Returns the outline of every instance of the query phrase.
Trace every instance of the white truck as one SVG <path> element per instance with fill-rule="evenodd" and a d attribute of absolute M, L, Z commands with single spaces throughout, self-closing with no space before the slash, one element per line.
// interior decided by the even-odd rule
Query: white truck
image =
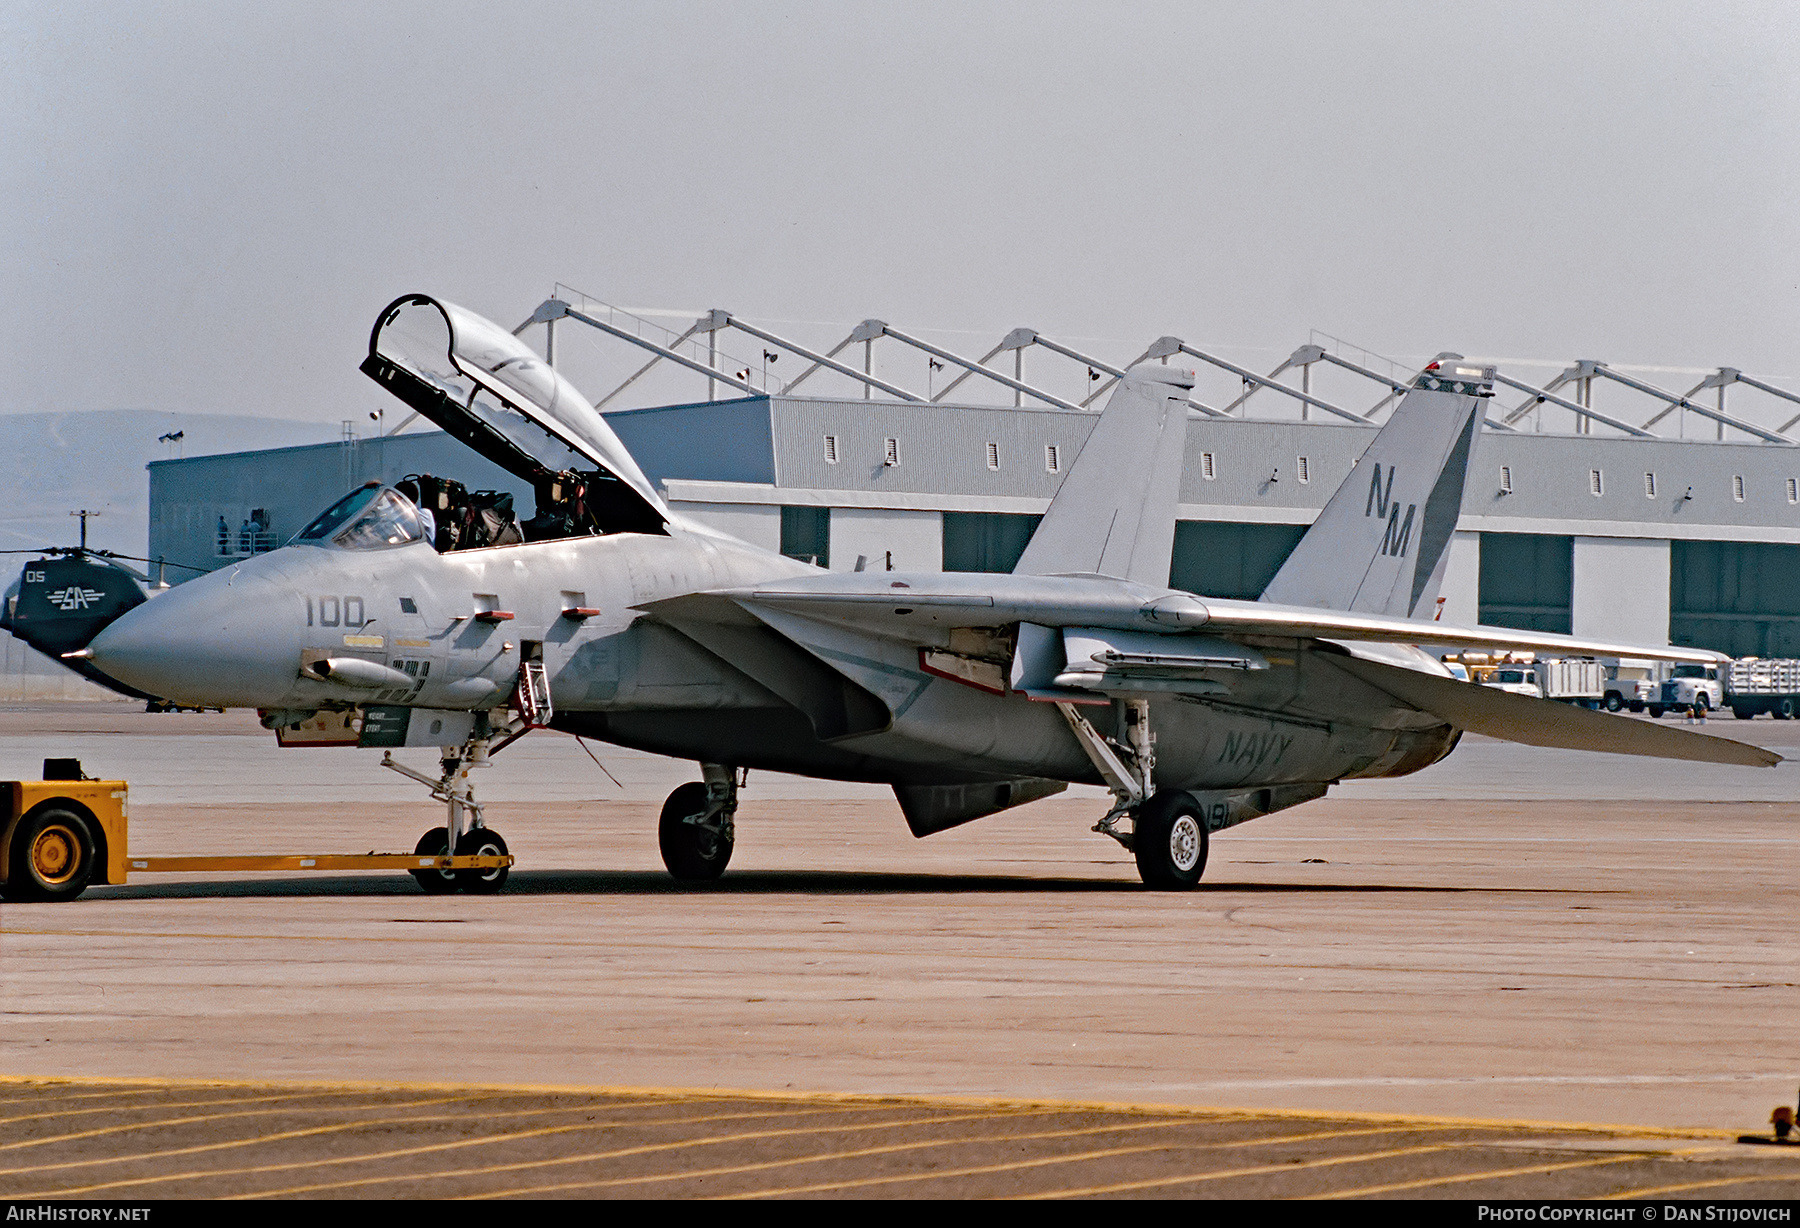
<path fill-rule="evenodd" d="M 1624 709 L 1642 713 L 1652 702 L 1660 702 L 1660 680 L 1657 663 L 1634 659 L 1624 660 L 1607 670 L 1602 705 L 1607 711 L 1617 712 Z"/>
<path fill-rule="evenodd" d="M 1731 662 L 1727 671 L 1724 702 L 1738 719 L 1750 719 L 1765 711 L 1776 719 L 1792 719 L 1800 709 L 1800 660 L 1747 658 Z"/>
<path fill-rule="evenodd" d="M 1651 717 L 1659 717 L 1667 710 L 1706 712 L 1724 707 L 1725 692 L 1720 677 L 1720 670 L 1716 665 L 1678 664 L 1672 669 L 1670 677 L 1660 685 L 1658 699 L 1647 706 Z"/>
<path fill-rule="evenodd" d="M 1486 674 L 1480 685 L 1514 694 L 1522 694 L 1537 698 L 1542 698 L 1542 691 L 1537 682 L 1534 667 L 1526 665 L 1503 665 Z"/>
<path fill-rule="evenodd" d="M 1535 667 L 1538 682 L 1544 698 L 1595 708 L 1601 705 L 1606 683 L 1605 668 L 1601 663 L 1591 660 L 1539 660 Z"/>

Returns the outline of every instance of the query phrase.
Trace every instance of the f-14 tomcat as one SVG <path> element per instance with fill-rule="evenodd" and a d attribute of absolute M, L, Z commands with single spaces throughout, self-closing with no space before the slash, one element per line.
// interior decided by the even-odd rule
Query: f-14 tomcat
<path fill-rule="evenodd" d="M 186 583 L 121 615 L 75 655 L 124 686 L 183 705 L 252 706 L 293 741 L 324 727 L 365 745 L 441 746 L 443 778 L 414 773 L 450 804 L 447 825 L 425 833 L 419 852 L 505 851 L 468 792 L 468 769 L 526 727 L 545 727 L 698 762 L 702 779 L 672 792 L 659 821 L 663 859 L 677 878 L 716 878 L 731 857 L 740 769 L 891 784 L 910 829 L 921 837 L 1084 783 L 1105 785 L 1114 801 L 1094 828 L 1130 848 L 1146 885 L 1175 889 L 1199 882 L 1214 832 L 1321 796 L 1338 781 L 1410 774 L 1447 756 L 1465 730 L 1531 744 L 1752 765 L 1780 759 L 1754 746 L 1465 684 L 1420 645 L 1704 661 L 1710 652 L 1603 644 L 1560 635 L 1429 622 L 1493 372 L 1448 358 L 1426 368 L 1258 601 L 1206 599 L 1168 586 L 1192 372 L 1147 363 L 1126 373 L 1012 574 L 832 573 L 739 541 L 671 512 L 592 405 L 516 336 L 465 309 L 425 296 L 405 296 L 379 314 L 362 370 L 407 405 L 533 485 L 536 515 L 521 523 L 503 508 L 471 508 L 450 482 L 369 485 L 339 500 L 283 548 Z M 427 890 L 496 889 L 501 872 L 424 873 Z"/>

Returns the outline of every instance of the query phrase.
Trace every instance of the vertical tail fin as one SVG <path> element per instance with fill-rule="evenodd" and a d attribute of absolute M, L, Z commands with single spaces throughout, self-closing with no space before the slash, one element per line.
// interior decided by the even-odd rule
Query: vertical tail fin
<path fill-rule="evenodd" d="M 1188 394 L 1196 380 L 1191 370 L 1141 363 L 1129 370 L 1093 429 L 1014 570 L 1017 575 L 1098 574 L 1165 587 L 1169 580 L 1177 503 L 1184 456 Z"/>
<path fill-rule="evenodd" d="M 1446 354 L 1423 370 L 1353 469 L 1263 592 L 1261 600 L 1280 604 L 1409 617 L 1428 617 L 1440 587 L 1485 399 L 1492 396 L 1494 368 L 1465 362 Z"/>

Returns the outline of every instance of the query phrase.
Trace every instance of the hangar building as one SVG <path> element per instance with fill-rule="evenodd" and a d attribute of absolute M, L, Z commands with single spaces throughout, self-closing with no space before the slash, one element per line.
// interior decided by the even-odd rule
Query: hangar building
<path fill-rule="evenodd" d="M 1255 597 L 1354 463 L 1420 363 L 1399 363 L 1317 333 L 1266 375 L 1168 335 L 1117 365 L 1027 328 L 1014 329 L 977 360 L 870 319 L 823 353 L 716 308 L 679 333 L 561 284 L 516 330 L 588 392 L 615 384 L 595 402 L 673 507 L 747 540 L 837 569 L 1010 570 L 1124 369 L 1134 362 L 1173 360 L 1196 368 L 1171 583 L 1207 596 Z M 1579 360 L 1551 378 L 1522 379 L 1530 360 L 1503 360 L 1471 469 L 1446 575 L 1442 617 L 1635 642 L 1701 645 L 1740 655 L 1800 656 L 1800 436 L 1800 395 L 1731 367 L 1697 372 Z M 152 462 L 149 555 L 170 562 L 169 581 L 277 547 L 351 486 L 428 472 L 533 501 L 516 479 L 436 431 L 407 431 L 412 422 L 360 441 L 347 421 L 342 443 Z M 749 339 L 761 358 L 745 363 L 722 348 Z M 1657 386 L 1670 375 L 1703 377 L 1683 393 Z M 707 392 L 702 400 L 669 384 L 698 378 Z M 815 377 L 848 392 L 797 391 Z M 1381 397 L 1365 410 L 1349 407 L 1372 387 Z M 860 345 L 860 369 L 839 357 Z"/>
<path fill-rule="evenodd" d="M 1739 655 L 1800 656 L 1800 449 L 1775 444 L 1484 431 L 1476 448 L 1447 574 L 1443 617 L 1643 643 L 1698 644 Z M 746 540 L 840 569 L 1009 571 L 1096 419 L 1085 410 L 768 394 L 611 412 L 608 420 L 673 506 Z M 437 431 L 325 445 L 152 462 L 149 556 L 205 570 L 278 546 L 350 486 L 422 472 L 456 477 L 471 488 L 511 489 L 526 508 L 531 495 L 518 481 Z M 1206 595 L 1254 598 L 1374 436 L 1372 424 L 1200 416 L 1190 422 L 1172 584 Z"/>

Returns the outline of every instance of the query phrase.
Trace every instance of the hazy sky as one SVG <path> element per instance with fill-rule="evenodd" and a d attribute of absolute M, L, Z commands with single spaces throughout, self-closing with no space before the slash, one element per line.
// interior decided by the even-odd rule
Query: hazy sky
<path fill-rule="evenodd" d="M 901 327 L 963 330 L 977 353 L 1013 325 L 1095 342 L 1109 357 L 1171 331 L 1264 364 L 1321 329 L 1393 355 L 1463 352 L 1800 372 L 1800 10 L 1789 4 L 801 4 L 54 4 L 22 0 L 0 7 L 0 313 L 13 362 L 0 412 L 138 407 L 337 421 L 382 402 L 356 369 L 375 312 L 398 293 L 423 289 L 515 324 L 561 279 L 617 304 L 732 309 L 825 343 L 871 314 Z"/>

